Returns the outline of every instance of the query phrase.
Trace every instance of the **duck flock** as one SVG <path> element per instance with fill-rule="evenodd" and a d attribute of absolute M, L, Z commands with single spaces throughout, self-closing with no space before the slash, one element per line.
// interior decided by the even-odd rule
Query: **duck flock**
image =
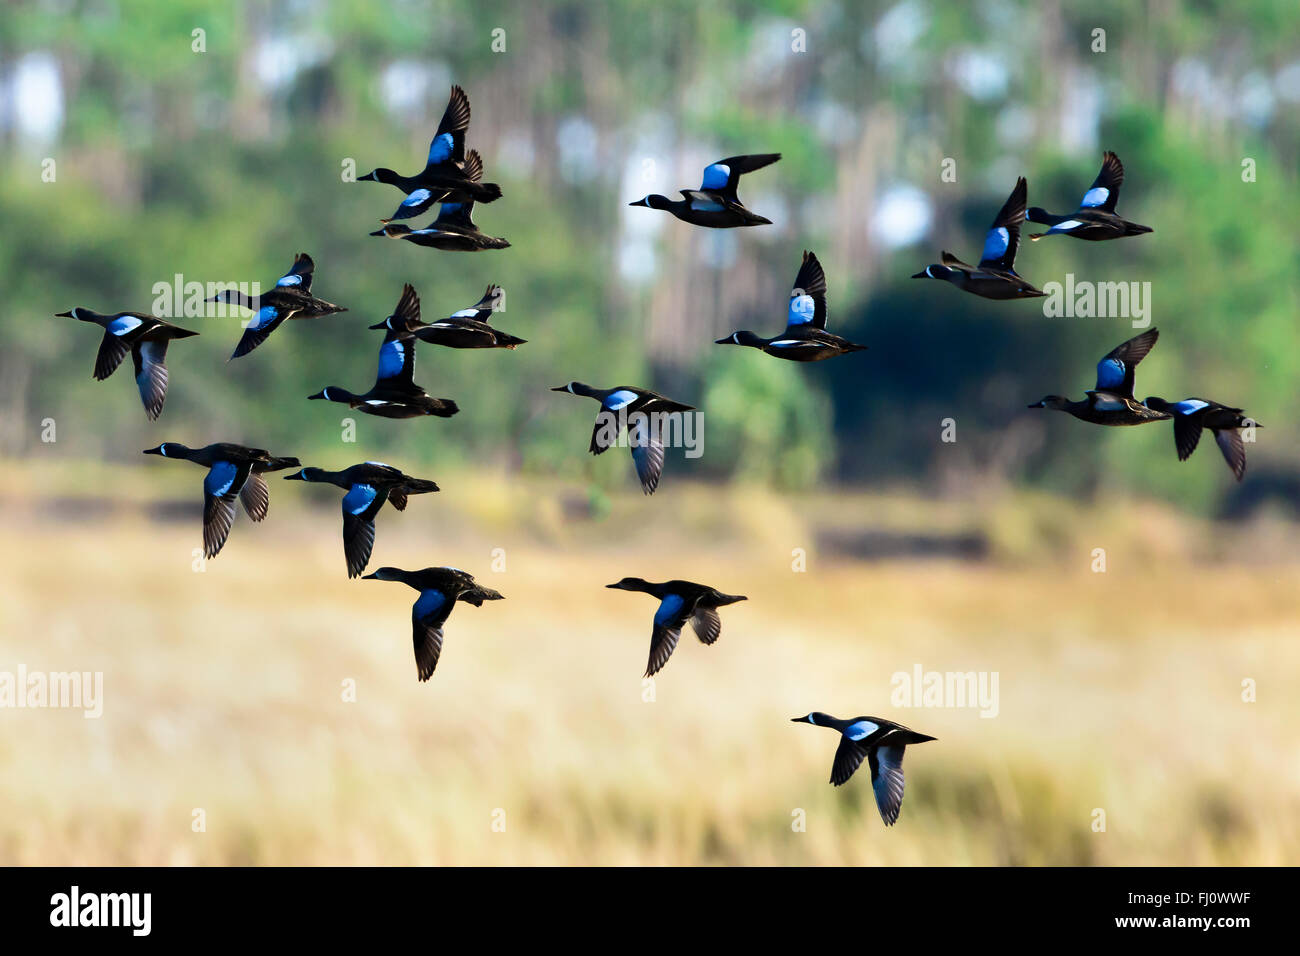
<path fill-rule="evenodd" d="M 228 442 L 196 448 L 167 440 L 144 454 L 192 462 L 204 468 L 203 545 L 206 558 L 216 557 L 228 538 L 239 502 L 253 522 L 263 521 L 269 509 L 268 473 L 292 470 L 285 479 L 333 484 L 342 490 L 343 548 L 348 577 L 400 582 L 419 592 L 411 613 L 418 680 L 428 681 L 439 662 L 445 622 L 457 601 L 477 605 L 504 597 L 456 567 L 409 570 L 385 566 L 366 574 L 375 540 L 375 519 L 385 504 L 404 512 L 411 496 L 439 491 L 437 484 L 381 462 L 365 461 L 336 471 L 302 465 L 298 459 Z M 476 150 L 464 148 L 472 111 L 465 90 L 455 85 L 421 172 L 405 177 L 383 166 L 357 179 L 398 187 L 405 198 L 373 235 L 447 251 L 473 252 L 508 248 L 509 241 L 482 233 L 472 218 L 474 206 L 502 198 L 500 185 L 482 182 L 483 162 Z M 505 304 L 503 288 L 491 284 L 476 304 L 430 323 L 422 321 L 419 296 L 408 283 L 389 317 L 369 328 L 383 332 L 375 384 L 361 394 L 332 384 L 309 396 L 384 418 L 451 417 L 460 410 L 452 399 L 430 397 L 413 379 L 417 342 L 458 349 L 515 348 L 526 341 L 496 328 L 491 317 Z M 997 301 L 1045 295 L 1013 269 L 1025 220 L 1049 227 L 1031 240 L 1057 235 L 1098 242 L 1149 233 L 1153 229 L 1125 220 L 1114 211 L 1125 172 L 1117 155 L 1106 151 L 1100 172 L 1075 211 L 1063 216 L 1027 206 L 1027 181 L 1020 177 L 987 233 L 979 264 L 971 266 L 947 252 L 913 278 L 945 281 L 966 292 Z M 1057 409 L 1097 425 L 1136 425 L 1172 419 L 1179 460 L 1190 457 L 1204 428 L 1211 431 L 1238 481 L 1246 466 L 1241 430 L 1257 425 L 1238 408 L 1195 397 L 1170 402 L 1154 396 L 1137 402 L 1133 391 L 1136 366 L 1155 345 L 1159 333 L 1154 327 L 1112 349 L 1098 364 L 1095 387 L 1079 402 L 1052 394 L 1028 407 Z M 626 440 L 644 494 L 656 492 L 665 462 L 660 417 L 692 412 L 694 407 L 628 384 L 603 389 L 572 381 L 552 390 L 597 400 L 600 408 L 589 451 L 596 456 Z M 816 711 L 792 720 L 830 728 L 840 735 L 829 783 L 840 787 L 867 759 L 877 806 L 886 826 L 898 820 L 904 789 L 902 762 L 906 746 L 936 739 L 877 716 L 842 719 Z M 168 388 L 166 353 L 170 342 L 199 334 L 152 315 L 133 312 L 102 313 L 79 307 L 60 314 L 104 329 L 93 378 L 106 380 L 130 353 L 140 396 L 150 422 L 160 417 Z M 746 346 L 792 362 L 815 362 L 867 349 L 827 330 L 827 278 L 815 254 L 805 250 L 789 298 L 785 329 L 769 339 L 744 329 L 718 340 L 716 344 Z M 657 583 L 627 576 L 607 588 L 644 593 L 657 600 L 645 677 L 654 677 L 666 664 L 688 622 L 702 644 L 713 644 L 722 633 L 718 609 L 747 599 L 683 579 Z M 706 166 L 699 189 L 682 189 L 679 201 L 655 193 L 629 204 L 667 212 L 683 222 L 712 229 L 771 224 L 742 203 L 736 191 L 742 176 L 773 165 L 781 153 L 731 156 Z M 286 320 L 312 319 L 348 310 L 313 295 L 314 261 L 300 252 L 289 271 L 257 298 L 229 288 L 208 299 L 252 311 L 231 359 L 245 357 L 263 344 Z M 437 215 L 425 228 L 413 229 L 406 223 L 438 205 Z"/>

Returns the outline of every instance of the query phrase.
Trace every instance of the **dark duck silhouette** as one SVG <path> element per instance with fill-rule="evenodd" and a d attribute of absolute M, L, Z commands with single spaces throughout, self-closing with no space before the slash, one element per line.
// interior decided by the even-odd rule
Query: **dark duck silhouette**
<path fill-rule="evenodd" d="M 424 170 L 413 176 L 401 176 L 389 168 L 381 167 L 358 177 L 358 181 L 375 181 L 395 186 L 418 202 L 424 198 L 426 192 L 434 202 L 446 201 L 491 203 L 503 194 L 497 183 L 480 183 L 481 169 L 478 176 L 471 176 L 467 171 L 465 140 L 471 117 L 469 98 L 459 85 L 452 87 L 447 107 L 430 145 Z"/>
<path fill-rule="evenodd" d="M 438 663 L 443 643 L 443 626 L 457 601 L 480 606 L 486 601 L 503 599 L 503 595 L 492 589 L 479 585 L 469 573 L 453 567 L 431 567 L 416 571 L 411 571 L 393 567 L 382 567 L 363 578 L 401 582 L 420 592 L 412 610 L 413 636 L 418 680 L 424 682 L 430 678 Z"/>
<path fill-rule="evenodd" d="M 1052 235 L 1066 235 L 1088 241 L 1103 241 L 1154 232 L 1152 228 L 1125 220 L 1114 212 L 1124 178 L 1124 169 L 1116 153 L 1108 151 L 1104 153 L 1101 170 L 1074 213 L 1067 215 L 1055 215 L 1039 207 L 1029 208 L 1026 218 L 1030 221 L 1049 226 L 1048 231 L 1030 236 L 1033 242 Z"/>
<path fill-rule="evenodd" d="M 473 199 L 460 202 L 443 202 L 436 220 L 421 229 L 413 230 L 402 222 L 386 221 L 382 228 L 369 234 L 372 236 L 406 240 L 416 245 L 448 251 L 462 251 L 469 252 L 509 248 L 510 244 L 505 238 L 487 236 L 472 220 Z M 476 152 L 471 151 L 466 164 L 467 175 L 481 176 L 481 162 Z M 429 201 L 423 208 L 431 206 Z"/>
<path fill-rule="evenodd" d="M 564 386 L 554 387 L 550 390 L 596 399 L 600 405 L 589 449 L 592 455 L 599 455 L 615 445 L 620 434 L 626 432 L 636 470 L 645 494 L 653 494 L 658 486 L 664 462 L 664 448 L 658 415 L 695 410 L 693 406 L 680 403 L 648 390 L 632 386 L 619 386 L 609 389 L 600 389 L 578 382 L 571 382 Z"/>
<path fill-rule="evenodd" d="M 152 315 L 130 312 L 103 314 L 79 307 L 56 315 L 94 324 L 104 329 L 93 373 L 96 380 L 105 380 L 115 371 L 129 352 L 133 358 L 136 383 L 148 420 L 156 420 L 162 411 L 168 386 L 168 371 L 165 364 L 166 351 L 171 340 L 195 336 L 200 333 L 180 328 Z"/>
<path fill-rule="evenodd" d="M 721 634 L 721 621 L 717 612 L 718 608 L 746 600 L 747 596 L 725 594 L 709 586 L 681 580 L 653 583 L 637 577 L 626 577 L 606 588 L 646 593 L 660 600 L 660 604 L 655 614 L 648 663 L 644 677 L 651 677 L 663 668 L 676 647 L 683 627 L 689 621 L 701 644 L 712 645 Z"/>
<path fill-rule="evenodd" d="M 527 341 L 498 330 L 489 324 L 492 313 L 501 308 L 505 293 L 498 285 L 490 285 L 477 304 L 432 323 L 423 323 L 420 318 L 420 301 L 413 288 L 407 284 L 398 307 L 384 322 L 373 325 L 370 329 L 387 329 L 400 334 L 404 333 L 429 343 L 460 349 L 504 348 L 513 349 Z"/>
<path fill-rule="evenodd" d="M 382 462 L 367 461 L 340 471 L 329 471 L 313 467 L 302 468 L 284 479 L 332 484 L 345 490 L 342 502 L 344 550 L 349 579 L 359 576 L 368 563 L 375 539 L 375 518 L 386 501 L 399 511 L 405 511 L 409 495 L 436 492 L 440 489 L 435 482 L 406 475 L 399 470 Z"/>
<path fill-rule="evenodd" d="M 1159 330 L 1152 328 L 1111 349 L 1097 365 L 1097 387 L 1085 393 L 1088 397 L 1079 403 L 1059 395 L 1049 395 L 1029 406 L 1031 408 L 1053 408 L 1095 425 L 1143 425 L 1149 422 L 1163 421 L 1172 417 L 1169 413 L 1147 407 L 1133 397 L 1133 384 L 1138 364 L 1155 345 L 1160 335 Z"/>
<path fill-rule="evenodd" d="M 1022 176 L 990 226 L 978 267 L 972 267 L 946 251 L 941 252 L 941 263 L 929 265 L 911 278 L 934 279 L 948 282 L 965 291 L 990 299 L 1003 300 L 1045 296 L 1043 292 L 1015 272 L 1013 265 L 1020 241 L 1020 226 L 1025 220 L 1025 206 L 1027 194 L 1027 181 Z"/>
<path fill-rule="evenodd" d="M 628 204 L 667 211 L 680 220 L 696 225 L 714 228 L 729 228 L 770 224 L 770 220 L 751 212 L 739 201 L 737 187 L 741 176 L 773 164 L 781 158 L 781 153 L 733 156 L 705 167 L 700 188 L 695 190 L 680 190 L 683 200 L 672 200 L 662 195 L 652 194 Z"/>
<path fill-rule="evenodd" d="M 297 458 L 277 458 L 267 451 L 230 443 L 217 443 L 198 448 L 192 448 L 177 442 L 165 442 L 154 448 L 146 450 L 142 453 L 192 462 L 208 469 L 204 482 L 204 503 L 203 534 L 205 558 L 213 558 L 219 553 L 227 539 L 234 520 L 236 499 L 242 500 L 246 511 L 255 522 L 265 518 L 269 504 L 269 493 L 260 475 L 266 472 L 298 466 Z M 248 483 L 251 479 L 254 483 L 250 490 Z"/>
<path fill-rule="evenodd" d="M 892 826 L 898 818 L 904 793 L 904 776 L 902 765 L 906 746 L 931 741 L 937 738 L 915 732 L 899 724 L 877 717 L 863 716 L 845 720 L 820 712 L 813 712 L 805 716 L 792 718 L 792 722 L 802 722 L 833 729 L 840 733 L 841 739 L 834 758 L 830 782 L 837 788 L 849 780 L 865 758 L 869 764 L 873 789 L 879 811 L 886 826 Z"/>
<path fill-rule="evenodd" d="M 419 301 L 413 289 L 408 283 L 390 320 L 393 326 L 382 323 L 377 328 L 389 328 L 380 347 L 375 385 L 367 393 L 357 394 L 338 386 L 331 385 L 308 397 L 313 400 L 324 400 L 348 405 L 365 413 L 381 417 L 400 419 L 428 416 L 451 417 L 460 410 L 454 400 L 431 397 L 413 381 L 416 350 L 413 337 L 397 328 L 407 323 L 412 312 L 418 322 Z"/>
<path fill-rule="evenodd" d="M 315 263 L 308 254 L 299 252 L 289 272 L 277 280 L 273 288 L 255 298 L 235 289 L 226 289 L 206 300 L 237 305 L 255 312 L 231 357 L 236 358 L 247 354 L 263 343 L 270 334 L 288 319 L 305 319 L 343 312 L 348 310 L 310 294 Z"/>
<path fill-rule="evenodd" d="M 738 331 L 727 337 L 716 340 L 716 344 L 732 344 L 756 348 L 776 357 L 799 362 L 814 362 L 868 348 L 826 331 L 827 308 L 826 303 L 827 285 L 822 267 L 813 252 L 804 251 L 802 263 L 790 294 L 786 329 L 781 335 L 768 339 L 746 330 Z"/>
<path fill-rule="evenodd" d="M 1246 454 L 1241 432 L 1246 428 L 1263 427 L 1243 413 L 1242 409 L 1195 397 L 1173 402 L 1157 397 L 1147 397 L 1144 404 L 1149 408 L 1172 415 L 1176 448 L 1180 462 L 1187 460 L 1196 449 L 1203 429 L 1210 429 L 1225 460 L 1238 481 L 1243 480 L 1246 469 Z"/>

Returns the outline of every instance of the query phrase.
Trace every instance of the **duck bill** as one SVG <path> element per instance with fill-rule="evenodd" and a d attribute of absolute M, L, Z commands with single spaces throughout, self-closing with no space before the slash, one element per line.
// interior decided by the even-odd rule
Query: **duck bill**
<path fill-rule="evenodd" d="M 55 314 L 56 317 L 73 317 L 72 312 L 70 311 L 67 311 Z"/>
<path fill-rule="evenodd" d="M 156 455 L 163 456 L 162 447 L 161 445 L 150 449 L 145 449 L 142 454 L 152 455 Z"/>
<path fill-rule="evenodd" d="M 380 323 L 369 326 L 369 329 L 374 330 L 379 330 L 388 328 L 386 320 L 385 322 L 380 322 Z"/>
<path fill-rule="evenodd" d="M 561 386 L 549 388 L 552 392 L 567 392 L 569 387 L 565 386 Z"/>
<path fill-rule="evenodd" d="M 920 279 L 929 278 L 929 275 L 924 270 L 920 272 L 911 276 L 911 278 L 916 279 Z"/>

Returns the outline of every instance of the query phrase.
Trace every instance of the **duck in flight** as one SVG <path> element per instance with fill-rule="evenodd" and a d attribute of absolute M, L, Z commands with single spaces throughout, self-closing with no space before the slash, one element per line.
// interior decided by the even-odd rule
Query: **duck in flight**
<path fill-rule="evenodd" d="M 1158 339 L 1158 330 L 1154 327 L 1116 347 L 1098 363 L 1095 389 L 1086 392 L 1087 398 L 1082 401 L 1072 401 L 1057 395 L 1049 395 L 1028 407 L 1061 410 L 1085 421 L 1100 425 L 1119 426 L 1137 425 L 1172 418 L 1170 413 L 1141 404 L 1133 398 L 1136 366 L 1152 348 Z"/>
<path fill-rule="evenodd" d="M 381 567 L 375 572 L 364 576 L 365 579 L 401 582 L 418 591 L 419 595 L 412 609 L 413 636 L 418 680 L 424 682 L 430 678 L 438 663 L 443 643 L 443 627 L 457 601 L 480 606 L 486 601 L 504 599 L 503 595 L 492 589 L 479 585 L 469 573 L 453 567 L 431 567 L 416 571 L 411 571 L 393 567 Z"/>
<path fill-rule="evenodd" d="M 69 317 L 100 326 L 104 330 L 93 373 L 96 380 L 104 380 L 116 370 L 128 353 L 132 354 L 137 387 L 149 421 L 157 419 L 164 405 L 168 383 L 168 371 L 165 364 L 166 351 L 171 340 L 195 336 L 200 333 L 180 328 L 152 315 L 130 312 L 104 314 L 78 307 L 63 313 L 58 313 L 56 317 Z"/>
<path fill-rule="evenodd" d="M 751 331 L 743 330 L 718 340 L 716 344 L 731 344 L 756 348 L 776 357 L 799 362 L 814 362 L 868 348 L 826 331 L 827 308 L 826 303 L 827 284 L 822 267 L 813 252 L 804 251 L 802 263 L 789 297 L 787 328 L 782 334 L 773 338 L 763 338 Z"/>
<path fill-rule="evenodd" d="M 242 500 L 246 511 L 255 522 L 265 517 L 269 503 L 269 494 L 260 474 L 298 465 L 297 458 L 276 458 L 267 451 L 230 443 L 217 443 L 198 448 L 191 448 L 177 442 L 165 442 L 154 448 L 144 450 L 144 454 L 189 461 L 209 469 L 204 481 L 204 509 L 203 526 L 204 556 L 211 559 L 218 554 L 226 541 L 234 520 L 236 499 Z M 247 489 L 250 479 L 254 480 L 253 488 Z"/>
<path fill-rule="evenodd" d="M 421 229 L 413 230 L 402 222 L 386 221 L 380 229 L 369 234 L 372 236 L 406 240 L 421 246 L 448 251 L 463 251 L 468 252 L 509 248 L 510 244 L 505 238 L 489 236 L 482 232 L 472 219 L 474 199 L 458 202 L 443 202 L 436 220 Z M 467 175 L 481 176 L 481 163 L 476 152 L 472 150 L 466 163 Z M 432 202 L 416 203 L 426 210 Z"/>
<path fill-rule="evenodd" d="M 496 329 L 489 324 L 492 313 L 502 308 L 505 297 L 504 290 L 495 284 L 488 286 L 483 296 L 475 305 L 432 323 L 421 322 L 419 298 L 408 283 L 403 296 L 404 303 L 408 290 L 413 301 L 405 307 L 400 302 L 398 309 L 383 322 L 375 325 L 370 329 L 387 329 L 400 334 L 407 334 L 428 343 L 459 349 L 501 348 L 513 349 L 527 341 Z"/>
<path fill-rule="evenodd" d="M 358 181 L 375 181 L 395 186 L 408 196 L 421 191 L 429 192 L 435 202 L 445 201 L 491 203 L 503 194 L 497 183 L 480 183 L 481 168 L 477 177 L 468 174 L 465 140 L 471 116 L 468 96 L 460 86 L 453 86 L 447 107 L 429 148 L 425 169 L 413 176 L 402 176 L 388 168 L 380 167 L 358 177 Z"/>
<path fill-rule="evenodd" d="M 631 453 L 644 494 L 653 494 L 658 486 L 664 462 L 664 455 L 662 419 L 657 416 L 694 410 L 693 406 L 680 403 L 648 390 L 631 386 L 619 386 L 609 389 L 600 389 L 578 382 L 571 382 L 564 386 L 554 387 L 550 390 L 596 399 L 600 404 L 589 450 L 597 456 L 615 445 L 620 434 L 626 432 Z"/>
<path fill-rule="evenodd" d="M 385 418 L 404 419 L 426 416 L 451 417 L 460 410 L 452 399 L 431 398 L 423 388 L 412 382 L 415 359 L 415 343 L 409 333 L 397 330 L 413 318 L 418 321 L 419 300 L 413 288 L 407 283 L 393 315 L 375 328 L 388 328 L 380 349 L 375 383 L 367 393 L 357 394 L 338 386 L 331 385 L 308 397 L 313 400 L 324 400 L 348 405 L 365 413 Z"/>
<path fill-rule="evenodd" d="M 840 732 L 841 739 L 834 758 L 830 783 L 838 787 L 849 780 L 865 758 L 869 764 L 873 789 L 879 811 L 886 826 L 892 826 L 898 819 L 904 792 L 904 776 L 902 765 L 906 746 L 931 741 L 937 738 L 915 732 L 897 723 L 877 717 L 863 716 L 845 720 L 820 712 L 812 712 L 805 716 L 792 718 L 792 722 L 801 722 L 830 728 Z"/>
<path fill-rule="evenodd" d="M 664 667 L 677 645 L 681 631 L 688 621 L 702 644 L 711 645 L 720 637 L 721 623 L 717 608 L 747 600 L 747 596 L 725 594 L 709 586 L 681 580 L 653 583 L 638 577 L 626 577 L 606 588 L 646 593 L 658 599 L 661 603 L 655 614 L 648 663 L 644 677 L 652 677 Z"/>
<path fill-rule="evenodd" d="M 1049 226 L 1048 231 L 1030 236 L 1032 242 L 1053 235 L 1067 235 L 1087 241 L 1103 241 L 1154 232 L 1152 228 L 1125 220 L 1114 212 L 1124 178 L 1124 169 L 1116 153 L 1108 151 L 1104 153 L 1101 170 L 1074 213 L 1067 215 L 1054 215 L 1039 207 L 1029 208 L 1026 218 L 1030 221 Z"/>
<path fill-rule="evenodd" d="M 375 539 L 375 518 L 386 501 L 399 511 L 405 511 L 409 495 L 436 492 L 440 490 L 434 481 L 410 477 L 383 462 L 367 461 L 340 471 L 329 471 L 309 466 L 287 476 L 284 480 L 298 480 L 333 484 L 345 490 L 342 502 L 344 550 L 349 579 L 359 576 L 368 563 Z"/>
<path fill-rule="evenodd" d="M 1203 429 L 1210 429 L 1225 460 L 1238 481 L 1243 480 L 1246 469 L 1246 457 L 1242 434 L 1242 429 L 1264 427 L 1243 414 L 1243 409 L 1223 405 L 1216 402 L 1194 397 L 1171 403 L 1159 397 L 1146 397 L 1144 404 L 1149 408 L 1172 415 L 1176 448 L 1180 462 L 1187 460 L 1196 449 Z"/>
<path fill-rule="evenodd" d="M 662 195 L 652 194 L 628 204 L 667 211 L 680 220 L 696 225 L 713 228 L 729 228 L 770 224 L 770 220 L 751 212 L 740 201 L 737 195 L 737 186 L 741 176 L 773 164 L 781 158 L 781 153 L 733 156 L 705 167 L 701 186 L 696 190 L 680 190 L 683 200 L 672 200 Z"/>
<path fill-rule="evenodd" d="M 231 359 L 246 355 L 263 343 L 270 334 L 288 319 L 305 319 L 343 312 L 348 310 L 314 296 L 310 292 L 314 270 L 314 261 L 307 253 L 299 253 L 288 273 L 278 279 L 272 289 L 255 298 L 235 289 L 224 289 L 206 301 L 238 305 L 256 313 L 247 325 Z"/>
<path fill-rule="evenodd" d="M 941 255 L 942 262 L 930 265 L 911 277 L 917 279 L 935 279 L 948 282 L 963 290 L 989 299 L 1002 300 L 1044 296 L 1045 294 L 1015 272 L 1013 265 L 1020 241 L 1020 227 L 1026 217 L 1027 181 L 1021 176 L 988 230 L 979 266 L 972 267 L 944 250 Z"/>

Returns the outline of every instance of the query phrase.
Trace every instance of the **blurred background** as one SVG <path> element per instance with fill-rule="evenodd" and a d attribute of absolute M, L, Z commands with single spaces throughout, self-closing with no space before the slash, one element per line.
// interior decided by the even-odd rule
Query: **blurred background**
<path fill-rule="evenodd" d="M 0 7 L 0 267 L 5 295 L 0 373 L 0 669 L 104 671 L 105 713 L 0 710 L 0 863 L 1286 863 L 1300 850 L 1299 668 L 1300 486 L 1297 427 L 1300 116 L 1300 11 L 1293 2 L 662 2 L 244 2 L 31 0 Z M 1181 464 L 1168 425 L 1109 430 L 1025 406 L 1049 392 L 1081 397 L 1101 356 L 1136 332 L 1128 318 L 1046 317 L 1042 299 L 994 303 L 910 276 L 948 250 L 970 262 L 1017 176 L 1028 177 L 1030 205 L 1072 211 L 1110 148 L 1127 167 L 1119 211 L 1156 233 L 1119 242 L 1023 241 L 1016 268 L 1032 282 L 1147 282 L 1159 344 L 1139 369 L 1137 392 L 1239 405 L 1263 424 L 1238 485 L 1209 438 Z M 381 515 L 372 566 L 456 564 L 507 594 L 506 602 L 455 611 L 434 680 L 417 685 L 409 642 L 409 589 L 344 578 L 336 489 L 272 483 L 272 515 L 259 527 L 241 517 L 218 558 L 198 565 L 200 470 L 139 455 L 161 441 L 250 443 L 330 469 L 377 458 L 440 483 L 444 492 Z M 252 355 L 228 364 L 240 317 L 175 319 L 202 334 L 170 349 L 171 386 L 161 420 L 147 423 L 128 370 L 91 380 L 100 331 L 54 312 L 152 310 L 160 282 L 273 282 L 302 250 L 317 261 L 314 292 L 350 311 L 284 326 Z M 506 195 L 474 212 L 481 229 L 513 243 L 503 252 L 448 254 L 367 236 L 402 198 L 393 187 L 347 180 L 378 166 L 417 172 L 454 82 L 474 106 L 468 139 Z M 491 281 L 508 292 L 499 327 L 530 341 L 514 352 L 420 348 L 415 381 L 462 407 L 452 420 L 384 421 L 304 398 L 326 385 L 369 388 L 384 319 L 409 280 L 429 320 L 472 305 Z M 569 381 L 648 386 L 704 410 L 704 455 L 671 451 L 658 494 L 642 499 L 625 454 L 586 454 L 595 405 L 546 390 Z M 864 775 L 836 791 L 827 785 L 835 737 L 787 720 L 811 710 L 890 717 L 941 739 L 908 752 L 908 793 L 898 827 L 882 828 Z M 751 600 L 723 612 L 723 639 L 707 649 L 686 635 L 647 703 L 641 681 L 654 603 L 599 587 L 624 575 L 701 580 Z M 828 273 L 830 326 L 870 351 L 804 367 L 712 341 L 739 328 L 778 333 L 802 249 L 814 249 Z M 702 230 L 627 202 L 696 186 L 704 165 L 731 154 L 775 151 L 784 159 L 742 180 L 741 199 L 775 224 L 744 230 Z M 891 703 L 891 674 L 925 670 L 1000 673 L 999 715 Z"/>

